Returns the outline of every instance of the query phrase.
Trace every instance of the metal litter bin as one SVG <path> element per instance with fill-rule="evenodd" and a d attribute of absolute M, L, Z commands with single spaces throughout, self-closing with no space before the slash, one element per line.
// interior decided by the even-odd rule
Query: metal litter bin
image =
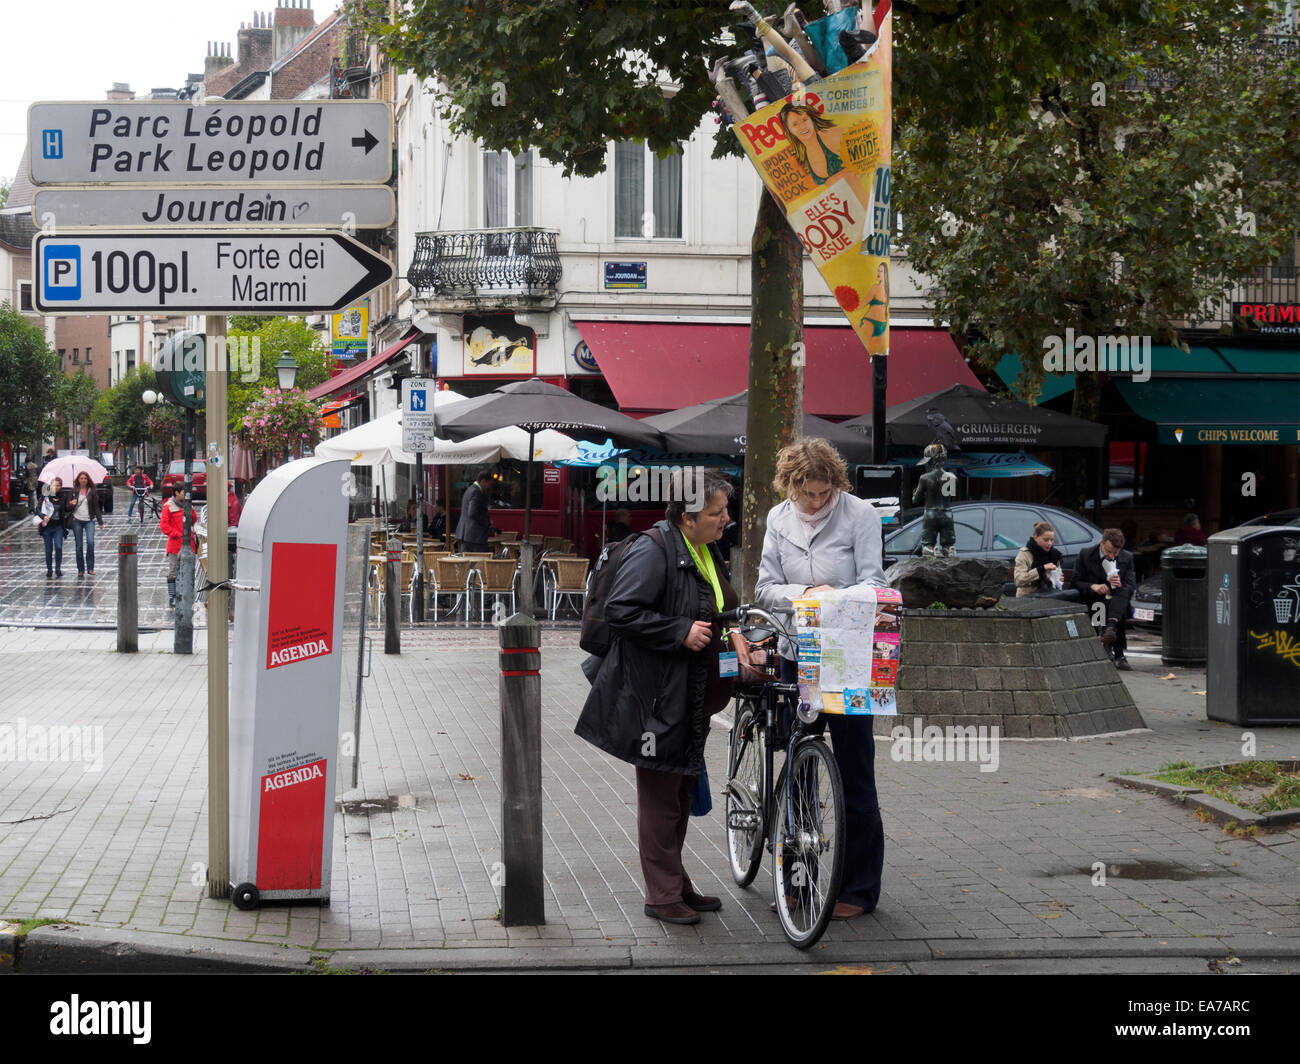
<path fill-rule="evenodd" d="M 1300 527 L 1243 526 L 1219 533 L 1209 538 L 1208 586 L 1213 589 L 1204 608 L 1210 634 L 1207 669 L 1207 718 L 1242 725 L 1300 724 Z"/>
<path fill-rule="evenodd" d="M 1162 662 L 1167 665 L 1205 666 L 1207 657 L 1207 626 L 1206 599 L 1207 548 L 1193 545 L 1185 545 L 1167 549 L 1161 555 L 1162 613 Z"/>

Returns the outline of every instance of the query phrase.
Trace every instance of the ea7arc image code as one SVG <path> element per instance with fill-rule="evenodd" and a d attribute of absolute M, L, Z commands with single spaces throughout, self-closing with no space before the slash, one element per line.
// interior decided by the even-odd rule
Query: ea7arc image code
<path fill-rule="evenodd" d="M 33 243 L 33 260 L 37 265 L 36 305 L 42 313 L 58 314 L 167 311 L 174 312 L 306 313 L 341 309 L 393 277 L 393 267 L 359 243 L 341 234 L 325 232 L 242 234 L 178 231 L 145 233 L 64 233 L 57 236 L 38 235 Z"/>

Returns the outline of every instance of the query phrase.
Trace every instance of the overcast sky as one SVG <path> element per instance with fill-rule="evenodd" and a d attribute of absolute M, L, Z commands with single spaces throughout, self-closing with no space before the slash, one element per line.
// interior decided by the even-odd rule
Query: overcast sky
<path fill-rule="evenodd" d="M 102 100 L 113 82 L 124 82 L 139 94 L 156 87 L 180 88 L 188 73 L 201 73 L 208 41 L 228 42 L 236 58 L 236 35 L 240 22 L 251 23 L 254 11 L 271 12 L 277 0 L 201 0 L 197 3 L 151 0 L 6 0 L 0 20 L 0 29 L 8 43 L 0 70 L 0 176 L 10 181 L 18 169 L 25 141 L 27 108 L 31 102 L 65 100 Z M 333 10 L 339 0 L 314 0 L 317 24 Z"/>

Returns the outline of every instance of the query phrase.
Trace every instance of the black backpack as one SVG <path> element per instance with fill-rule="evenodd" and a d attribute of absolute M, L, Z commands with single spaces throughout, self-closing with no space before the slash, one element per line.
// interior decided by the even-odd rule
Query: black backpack
<path fill-rule="evenodd" d="M 608 653 L 611 642 L 611 635 L 605 613 L 606 603 L 616 574 L 632 543 L 645 534 L 661 547 L 665 547 L 663 536 L 657 528 L 651 528 L 647 533 L 633 533 L 620 542 L 607 546 L 593 571 L 582 614 L 579 644 L 581 648 L 590 654 L 603 657 Z"/>

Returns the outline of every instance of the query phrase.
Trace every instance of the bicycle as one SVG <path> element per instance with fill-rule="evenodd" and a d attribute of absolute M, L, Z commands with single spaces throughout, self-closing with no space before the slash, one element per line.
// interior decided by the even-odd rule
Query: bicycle
<path fill-rule="evenodd" d="M 139 518 L 139 524 L 144 525 L 146 507 L 152 513 L 153 519 L 161 519 L 161 506 L 149 493 L 149 489 L 140 489 L 132 487 L 132 491 L 138 504 Z"/>
<path fill-rule="evenodd" d="M 775 907 L 786 939 L 797 948 L 807 949 L 819 940 L 829 922 L 839 893 L 845 847 L 844 798 L 839 769 L 821 732 L 811 730 L 821 712 L 798 700 L 798 685 L 782 683 L 767 668 L 761 682 L 738 685 L 732 729 L 729 736 L 727 782 L 723 789 L 727 846 L 733 879 L 742 888 L 750 886 L 761 864 L 764 846 L 771 855 Z M 744 625 L 755 617 L 772 631 L 794 638 L 775 616 L 753 605 L 744 605 L 722 615 L 723 622 Z M 772 784 L 777 748 L 786 754 L 779 776 Z M 773 649 L 766 656 L 779 661 Z"/>

